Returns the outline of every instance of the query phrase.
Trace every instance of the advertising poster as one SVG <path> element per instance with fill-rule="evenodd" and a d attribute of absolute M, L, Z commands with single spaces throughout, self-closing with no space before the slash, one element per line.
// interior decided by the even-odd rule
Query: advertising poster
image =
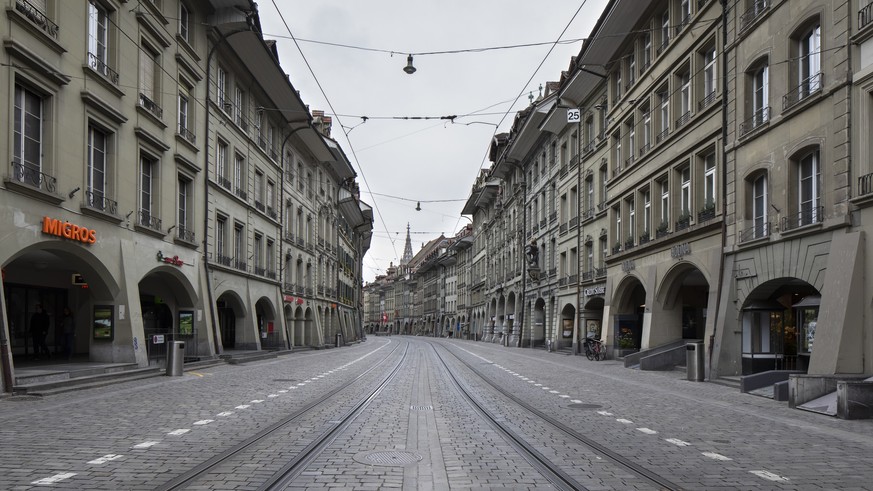
<path fill-rule="evenodd" d="M 194 315 L 194 311 L 180 311 L 178 315 L 179 315 L 179 334 L 184 336 L 187 335 L 193 335 Z"/>
<path fill-rule="evenodd" d="M 93 311 L 93 338 L 96 340 L 113 340 L 114 329 L 113 306 L 109 305 L 95 305 Z"/>

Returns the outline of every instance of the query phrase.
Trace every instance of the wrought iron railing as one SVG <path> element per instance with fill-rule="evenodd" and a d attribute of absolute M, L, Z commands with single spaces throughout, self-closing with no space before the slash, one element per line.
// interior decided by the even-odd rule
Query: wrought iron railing
<path fill-rule="evenodd" d="M 179 128 L 179 134 L 187 141 L 192 144 L 196 144 L 196 135 L 192 132 L 182 123 L 180 123 Z"/>
<path fill-rule="evenodd" d="M 549 215 L 549 223 L 552 223 L 556 221 L 557 219 L 557 211 L 551 211 Z"/>
<path fill-rule="evenodd" d="M 49 36 L 56 39 L 58 36 L 59 26 L 53 22 L 38 8 L 26 0 L 16 0 L 15 9 L 22 14 L 35 24 L 45 31 Z"/>
<path fill-rule="evenodd" d="M 88 59 L 89 67 L 101 75 L 109 79 L 113 84 L 118 85 L 119 81 L 119 74 L 108 66 L 105 61 L 101 59 L 96 54 L 88 52 Z"/>
<path fill-rule="evenodd" d="M 858 178 L 858 196 L 864 196 L 873 193 L 873 173 L 867 174 Z"/>
<path fill-rule="evenodd" d="M 691 216 L 680 216 L 678 220 L 675 223 L 675 230 L 678 231 L 683 230 L 689 227 L 691 223 Z"/>
<path fill-rule="evenodd" d="M 547 226 L 547 222 L 546 218 L 544 218 L 540 220 L 540 226 L 541 228 L 545 228 Z"/>
<path fill-rule="evenodd" d="M 242 199 L 243 200 L 247 200 L 247 192 L 244 190 L 240 188 L 236 188 L 235 191 L 235 195 Z"/>
<path fill-rule="evenodd" d="M 560 167 L 559 171 L 559 175 L 561 178 L 565 177 L 568 173 L 568 166 L 564 165 Z"/>
<path fill-rule="evenodd" d="M 38 169 L 13 161 L 12 166 L 13 170 L 12 179 L 23 184 L 52 193 L 56 193 L 57 189 L 57 182 L 56 178 L 43 172 Z"/>
<path fill-rule="evenodd" d="M 254 273 L 259 276 L 264 276 L 266 272 L 266 270 L 264 267 L 256 266 L 254 268 Z"/>
<path fill-rule="evenodd" d="M 153 215 L 150 210 L 145 209 L 141 209 L 139 213 L 139 225 L 157 231 L 162 231 L 162 221 L 160 218 Z"/>
<path fill-rule="evenodd" d="M 561 223 L 559 227 L 559 234 L 563 234 L 567 233 L 568 229 L 568 224 L 566 223 Z"/>
<path fill-rule="evenodd" d="M 184 226 L 178 226 L 177 229 L 177 234 L 176 234 L 179 239 L 190 243 L 194 243 L 196 239 L 194 231 L 193 231 L 188 228 Z"/>
<path fill-rule="evenodd" d="M 87 207 L 109 213 L 113 215 L 117 215 L 117 210 L 118 202 L 108 198 L 101 193 L 90 190 L 85 192 L 86 204 Z"/>
<path fill-rule="evenodd" d="M 869 3 L 869 4 L 859 10 L 858 15 L 858 31 L 862 30 L 869 25 L 873 24 L 873 3 Z"/>
<path fill-rule="evenodd" d="M 809 225 L 820 223 L 824 217 L 824 209 L 821 205 L 817 207 L 807 207 L 793 216 L 786 216 L 782 217 L 781 229 L 783 232 Z"/>
<path fill-rule="evenodd" d="M 706 95 L 703 99 L 699 101 L 698 106 L 701 111 L 713 103 L 717 97 L 717 92 L 713 89 L 710 93 Z"/>
<path fill-rule="evenodd" d="M 579 217 L 577 216 L 573 216 L 575 217 L 571 217 L 569 221 L 569 225 L 570 229 L 576 228 L 577 227 L 579 222 Z"/>
<path fill-rule="evenodd" d="M 651 240 L 649 232 L 645 232 L 639 236 L 639 245 L 642 245 L 647 243 Z"/>
<path fill-rule="evenodd" d="M 600 266 L 602 267 L 595 268 L 595 277 L 598 278 L 606 277 L 607 273 L 607 268 L 604 266 Z"/>
<path fill-rule="evenodd" d="M 579 154 L 575 154 L 577 155 L 572 156 L 569 163 L 569 166 L 571 169 L 575 167 L 579 164 L 581 156 Z"/>
<path fill-rule="evenodd" d="M 740 16 L 740 32 L 746 29 L 750 26 L 765 12 L 769 9 L 770 0 L 755 0 L 749 8 Z"/>
<path fill-rule="evenodd" d="M 154 101 L 143 93 L 139 93 L 138 104 L 139 106 L 154 116 L 159 119 L 163 119 L 163 111 L 161 107 Z"/>
<path fill-rule="evenodd" d="M 795 88 L 783 96 L 783 110 L 786 110 L 811 96 L 822 89 L 822 73 L 817 73 L 804 80 Z"/>
<path fill-rule="evenodd" d="M 676 121 L 675 127 L 678 129 L 679 128 L 688 122 L 691 118 L 693 114 L 690 110 L 688 111 L 687 111 L 679 117 Z"/>
<path fill-rule="evenodd" d="M 740 232 L 739 237 L 739 242 L 742 243 L 766 237 L 770 235 L 770 222 L 763 222 Z"/>
<path fill-rule="evenodd" d="M 595 141 L 593 140 L 585 144 L 582 149 L 582 154 L 587 155 L 594 151 L 595 145 Z"/>
<path fill-rule="evenodd" d="M 220 186 L 228 190 L 232 190 L 232 185 L 230 181 L 225 177 L 221 175 L 216 176 L 216 180 Z"/>
<path fill-rule="evenodd" d="M 588 271 L 584 271 L 582 274 L 582 281 L 588 281 L 593 280 L 594 276 L 594 270 L 590 270 Z"/>
<path fill-rule="evenodd" d="M 235 268 L 243 271 L 247 271 L 247 265 L 246 261 L 234 258 L 232 266 Z"/>
<path fill-rule="evenodd" d="M 276 211 L 273 207 L 267 205 L 266 209 L 266 213 L 270 218 L 275 220 L 278 219 L 278 215 Z"/>
<path fill-rule="evenodd" d="M 752 117 L 742 122 L 739 127 L 739 134 L 741 138 L 755 129 L 769 122 L 770 110 L 769 106 L 756 110 Z"/>
<path fill-rule="evenodd" d="M 656 136 L 656 143 L 660 143 L 666 139 L 669 136 L 670 132 L 670 127 L 666 128 L 662 131 Z"/>
<path fill-rule="evenodd" d="M 632 166 L 635 162 L 635 157 L 636 156 L 632 155 L 626 159 L 625 162 L 625 169 L 626 169 Z"/>
<path fill-rule="evenodd" d="M 640 147 L 639 152 L 640 157 L 644 156 L 647 152 L 648 153 L 651 148 L 651 143 L 647 143 Z"/>
<path fill-rule="evenodd" d="M 216 262 L 224 266 L 231 267 L 233 263 L 233 258 L 232 258 L 228 256 L 220 255 L 216 255 Z"/>
<path fill-rule="evenodd" d="M 702 223 L 714 219 L 716 215 L 716 211 L 713 205 L 713 208 L 704 209 L 699 212 L 697 218 L 697 222 Z"/>

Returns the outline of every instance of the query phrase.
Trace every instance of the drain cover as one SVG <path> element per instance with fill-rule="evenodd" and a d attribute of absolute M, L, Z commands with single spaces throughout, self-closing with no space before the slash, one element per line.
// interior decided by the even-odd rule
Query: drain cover
<path fill-rule="evenodd" d="M 578 403 L 575 403 L 567 406 L 568 408 L 573 409 L 599 409 L 603 407 L 601 405 L 593 404 Z"/>
<path fill-rule="evenodd" d="M 422 460 L 422 456 L 416 453 L 407 451 L 386 450 L 384 451 L 377 451 L 358 454 L 353 459 L 361 463 L 379 466 L 403 466 L 417 463 Z"/>

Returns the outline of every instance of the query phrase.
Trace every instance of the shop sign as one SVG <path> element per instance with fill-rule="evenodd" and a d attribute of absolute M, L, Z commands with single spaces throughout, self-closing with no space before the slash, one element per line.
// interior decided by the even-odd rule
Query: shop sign
<path fill-rule="evenodd" d="M 164 344 L 165 342 L 165 336 L 163 335 L 153 335 L 152 338 L 152 344 Z"/>
<path fill-rule="evenodd" d="M 586 297 L 600 295 L 605 295 L 605 285 L 600 285 L 584 289 L 583 292 Z"/>
<path fill-rule="evenodd" d="M 690 244 L 688 242 L 673 246 L 671 249 L 671 257 L 674 259 L 682 259 L 683 257 L 691 254 Z"/>
<path fill-rule="evenodd" d="M 73 224 L 68 221 L 63 221 L 45 216 L 43 222 L 42 232 L 47 234 L 65 238 L 81 242 L 87 244 L 92 244 L 96 242 L 96 230 Z"/>
<path fill-rule="evenodd" d="M 304 303 L 304 299 L 302 298 L 296 297 L 289 295 L 283 295 L 283 298 L 284 302 L 294 304 L 300 305 Z"/>
<path fill-rule="evenodd" d="M 185 264 L 184 261 L 177 256 L 170 257 L 168 256 L 164 256 L 162 252 L 158 251 L 156 256 L 158 261 L 180 267 Z"/>

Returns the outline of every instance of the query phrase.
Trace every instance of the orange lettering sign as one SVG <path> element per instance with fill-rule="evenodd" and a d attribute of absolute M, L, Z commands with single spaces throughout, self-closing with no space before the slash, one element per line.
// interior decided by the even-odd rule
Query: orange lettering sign
<path fill-rule="evenodd" d="M 45 216 L 43 219 L 43 225 L 42 229 L 43 233 L 73 240 L 88 244 L 92 244 L 96 242 L 96 230 L 73 224 L 67 221 L 63 221 Z"/>

